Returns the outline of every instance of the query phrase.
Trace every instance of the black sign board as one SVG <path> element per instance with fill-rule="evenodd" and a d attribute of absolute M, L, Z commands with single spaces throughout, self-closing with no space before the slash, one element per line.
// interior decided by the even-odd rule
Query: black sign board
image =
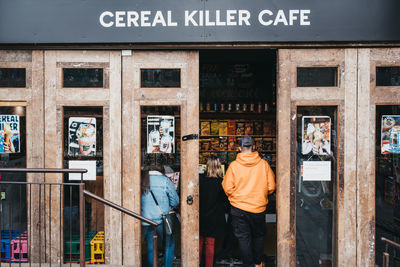
<path fill-rule="evenodd" d="M 270 0 L 104 0 L 0 0 L 0 44 L 30 44 L 103 43 L 172 43 L 244 42 L 357 42 L 380 41 L 400 41 L 400 17 L 397 13 L 400 8 L 400 1 L 394 0 Z"/>

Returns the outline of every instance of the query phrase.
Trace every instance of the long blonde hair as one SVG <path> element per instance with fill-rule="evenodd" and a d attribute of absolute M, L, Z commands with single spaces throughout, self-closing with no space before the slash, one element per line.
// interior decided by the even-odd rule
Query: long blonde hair
<path fill-rule="evenodd" d="M 223 174 L 220 161 L 217 157 L 213 156 L 211 156 L 207 161 L 207 174 L 206 172 L 207 177 L 220 178 L 224 177 L 223 176 Z"/>

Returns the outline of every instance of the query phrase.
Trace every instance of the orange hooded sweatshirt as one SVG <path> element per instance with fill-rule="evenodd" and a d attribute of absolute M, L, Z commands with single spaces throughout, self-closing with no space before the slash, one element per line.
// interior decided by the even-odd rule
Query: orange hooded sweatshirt
<path fill-rule="evenodd" d="M 231 163 L 223 180 L 222 185 L 225 192 L 232 206 L 251 213 L 260 213 L 266 210 L 266 206 L 268 202 L 268 194 L 274 193 L 275 187 L 275 177 L 273 172 L 268 163 L 259 156 L 258 152 L 253 152 L 249 153 L 238 153 L 236 160 Z"/>

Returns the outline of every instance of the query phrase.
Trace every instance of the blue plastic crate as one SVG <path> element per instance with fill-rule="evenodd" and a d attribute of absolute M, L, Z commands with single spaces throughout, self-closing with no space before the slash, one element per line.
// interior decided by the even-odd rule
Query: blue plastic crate
<path fill-rule="evenodd" d="M 15 230 L 2 230 L 1 233 L 1 241 L 0 239 L 1 245 L 0 243 L 1 247 L 0 251 L 1 253 L 0 260 L 3 261 L 10 261 L 10 245 L 11 241 L 18 237 L 23 231 Z"/>

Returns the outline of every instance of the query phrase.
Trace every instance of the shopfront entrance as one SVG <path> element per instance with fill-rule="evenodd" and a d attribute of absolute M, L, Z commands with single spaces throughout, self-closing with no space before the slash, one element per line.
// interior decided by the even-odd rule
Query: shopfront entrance
<path fill-rule="evenodd" d="M 237 138 L 243 135 L 253 135 L 258 150 L 274 169 L 277 183 L 276 195 L 270 196 L 266 219 L 267 234 L 264 253 L 267 262 L 281 266 L 380 266 L 384 247 L 379 238 L 385 237 L 398 242 L 399 217 L 398 148 L 399 142 L 397 128 L 400 102 L 399 83 L 400 50 L 396 48 L 343 48 L 331 49 L 314 48 L 310 49 L 216 50 L 103 50 L 99 51 L 73 50 L 0 51 L 0 114 L 19 117 L 21 146 L 14 156 L 1 151 L 1 166 L 17 163 L 18 152 L 23 160 L 21 167 L 67 167 L 77 161 L 87 163 L 95 168 L 94 181 L 85 181 L 88 190 L 136 212 L 141 213 L 141 170 L 148 166 L 163 165 L 174 183 L 180 199 L 178 208 L 182 222 L 180 232 L 174 242 L 174 262 L 181 266 L 199 266 L 199 196 L 198 185 L 199 167 L 209 155 L 215 155 L 223 162 L 226 169 L 237 153 Z M 90 203 L 88 230 L 105 232 L 105 264 L 146 266 L 147 249 L 140 223 L 109 209 Z M 70 192 L 60 192 L 63 197 L 64 217 L 74 212 L 74 202 L 67 198 Z M 81 126 L 95 129 L 95 137 L 79 138 Z M 69 181 L 69 177 L 48 174 L 42 181 L 53 182 Z M 217 254 L 225 248 L 222 238 L 216 245 Z M 64 237 L 57 232 L 50 239 L 57 243 Z M 230 258 L 238 257 L 237 247 L 232 246 Z M 66 218 L 56 218 L 51 222 L 58 226 Z M 47 199 L 47 205 L 56 207 L 60 204 Z M 55 246 L 50 253 L 64 253 Z M 393 261 L 397 260 L 395 251 L 389 251 Z"/>

